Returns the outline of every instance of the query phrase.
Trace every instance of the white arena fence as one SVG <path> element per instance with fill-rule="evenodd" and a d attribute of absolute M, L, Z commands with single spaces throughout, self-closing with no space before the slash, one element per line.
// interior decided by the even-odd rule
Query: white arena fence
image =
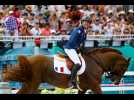
<path fill-rule="evenodd" d="M 0 41 L 33 41 L 37 38 L 40 38 L 41 40 L 52 41 L 56 41 L 64 39 L 64 40 L 68 40 L 70 36 L 68 35 L 59 35 L 55 36 L 0 36 Z M 129 40 L 134 39 L 134 34 L 126 34 L 128 35 L 122 34 L 124 35 L 110 35 L 112 36 L 106 35 L 87 35 L 87 41 L 96 40 L 109 40 L 113 39 L 114 40 L 125 41 Z"/>
<path fill-rule="evenodd" d="M 31 42 L 32 44 L 30 45 L 35 46 L 34 42 L 36 38 L 40 38 L 41 42 L 41 48 L 47 48 L 49 43 L 52 43 L 52 45 L 55 45 L 56 41 L 64 40 L 68 40 L 70 36 L 68 35 L 59 35 L 55 36 L 0 36 L 0 41 L 11 42 L 13 42 L 18 45 L 13 47 L 17 48 L 17 46 L 22 47 L 22 42 L 25 42 L 27 46 L 28 45 L 30 44 L 26 42 Z M 87 39 L 85 43 L 85 47 L 95 47 L 95 45 L 97 45 L 101 47 L 102 46 L 109 46 L 108 42 L 105 41 L 112 41 L 112 45 L 110 46 L 121 46 L 122 42 L 124 42 L 124 41 L 129 43 L 133 38 L 134 40 L 134 35 L 132 34 L 128 34 L 126 35 L 110 35 L 112 36 L 104 35 L 87 35 Z"/>

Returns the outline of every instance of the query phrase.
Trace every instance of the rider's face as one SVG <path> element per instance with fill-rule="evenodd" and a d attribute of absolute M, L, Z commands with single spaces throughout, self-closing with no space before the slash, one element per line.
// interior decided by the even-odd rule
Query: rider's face
<path fill-rule="evenodd" d="M 85 29 L 88 29 L 90 26 L 90 22 L 88 21 L 83 21 L 83 25 Z"/>

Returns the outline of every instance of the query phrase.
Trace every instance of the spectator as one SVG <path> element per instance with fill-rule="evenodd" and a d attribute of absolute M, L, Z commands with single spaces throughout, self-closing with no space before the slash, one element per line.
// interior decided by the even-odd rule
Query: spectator
<path fill-rule="evenodd" d="M 3 25 L 4 23 L 4 18 L 3 11 L 0 11 L 0 24 Z"/>
<path fill-rule="evenodd" d="M 107 14 L 107 18 L 110 20 L 114 20 L 115 16 L 114 15 L 113 10 L 108 10 Z"/>
<path fill-rule="evenodd" d="M 21 24 L 22 23 L 26 21 L 27 23 L 28 21 L 27 22 L 28 16 L 28 14 L 26 13 L 22 13 L 20 19 Z"/>
<path fill-rule="evenodd" d="M 130 34 L 130 31 L 128 27 L 127 26 L 124 30 L 123 34 Z"/>
<path fill-rule="evenodd" d="M 60 17 L 62 13 L 66 11 L 65 6 L 66 5 L 56 5 L 56 16 L 59 18 Z"/>
<path fill-rule="evenodd" d="M 34 25 L 34 26 L 31 30 L 32 35 L 35 36 L 39 36 L 41 33 L 39 22 L 36 22 Z"/>
<path fill-rule="evenodd" d="M 130 33 L 130 34 L 134 34 L 134 25 L 130 24 L 128 26 Z"/>
<path fill-rule="evenodd" d="M 3 36 L 4 30 L 4 29 L 1 23 L 0 24 L 0 36 Z"/>
<path fill-rule="evenodd" d="M 3 13 L 4 16 L 8 16 L 9 12 L 9 6 L 7 5 L 3 5 L 2 9 Z"/>
<path fill-rule="evenodd" d="M 43 4 L 40 10 L 40 11 L 42 14 L 48 11 L 47 8 L 48 7 L 44 5 Z"/>
<path fill-rule="evenodd" d="M 25 11 L 28 13 L 32 13 L 32 6 L 30 5 L 26 5 L 25 7 Z"/>
<path fill-rule="evenodd" d="M 57 30 L 58 28 L 58 23 L 59 25 L 58 21 L 58 18 L 56 14 L 57 13 L 53 13 L 49 18 L 49 21 L 51 29 Z"/>
<path fill-rule="evenodd" d="M 26 22 L 24 22 L 21 27 L 20 30 L 20 35 L 23 36 L 31 36 L 32 34 L 30 31 L 29 24 Z"/>
<path fill-rule="evenodd" d="M 52 34 L 52 29 L 51 31 L 50 24 L 48 23 L 46 23 L 44 28 L 41 28 L 41 34 L 39 35 L 44 36 L 51 36 Z"/>
<path fill-rule="evenodd" d="M 104 15 L 105 11 L 104 13 L 105 6 L 103 5 L 98 5 L 98 11 L 100 16 Z"/>
<path fill-rule="evenodd" d="M 14 6 L 13 13 L 14 17 L 19 18 L 20 16 L 20 12 L 19 8 L 15 7 Z"/>
<path fill-rule="evenodd" d="M 92 32 L 96 32 L 99 33 L 97 32 L 101 33 L 102 31 L 102 26 L 99 21 L 99 19 L 96 19 L 95 23 L 93 23 L 91 24 L 92 30 Z"/>
<path fill-rule="evenodd" d="M 112 36 L 114 31 L 114 27 L 111 23 L 107 23 L 107 24 L 104 28 L 104 34 L 110 36 Z"/>
<path fill-rule="evenodd" d="M 8 36 L 6 35 L 11 36 L 15 36 L 13 35 L 18 36 L 18 25 L 16 17 L 13 16 L 13 11 L 9 11 L 9 16 L 6 17 L 4 22 L 5 30 L 5 35 Z"/>
<path fill-rule="evenodd" d="M 92 34 L 92 32 L 96 32 L 96 34 L 103 34 L 103 32 L 108 35 L 117 34 L 124 34 L 124 31 L 126 34 L 129 30 L 129 33 L 133 33 L 134 28 L 134 20 L 133 22 L 134 17 L 134 13 L 133 9 L 131 9 L 125 12 L 123 10 L 123 6 L 121 5 L 76 5 L 31 5 L 20 6 L 16 5 L 1 5 L 0 8 L 0 19 L 1 29 L 4 29 L 4 30 L 5 35 L 13 35 L 17 34 L 17 31 L 18 29 L 21 30 L 26 29 L 23 27 L 28 25 L 21 25 L 21 23 L 23 23 L 26 21 L 29 25 L 28 30 L 30 30 L 34 29 L 36 25 L 35 24 L 36 22 L 40 22 L 39 23 L 42 31 L 43 30 L 47 28 L 41 25 L 43 25 L 47 23 L 51 24 L 49 29 L 52 31 L 51 36 L 54 32 L 54 34 L 59 33 L 64 34 L 68 34 L 72 29 L 74 27 L 79 26 L 72 23 L 71 16 L 75 14 L 73 13 L 81 14 L 81 18 L 83 16 L 90 16 L 91 21 L 92 19 L 91 27 L 88 32 L 90 33 L 88 34 Z M 5 23 L 11 14 L 9 16 L 9 12 L 12 8 L 13 12 L 13 14 L 12 15 L 17 18 L 15 19 L 18 21 L 13 21 L 14 24 L 17 22 L 17 25 L 11 25 L 9 25 L 13 27 L 17 26 L 19 28 L 13 32 L 8 32 L 7 27 L 5 24 Z M 76 19 L 78 18 L 73 18 Z M 4 24 L 4 28 L 3 27 Z"/>
<path fill-rule="evenodd" d="M 134 20 L 134 12 L 131 8 L 128 12 L 127 21 L 130 23 L 128 24 L 133 24 L 134 22 L 134 21 L 131 20 Z"/>
<path fill-rule="evenodd" d="M 96 17 L 97 17 L 95 12 L 93 11 L 94 10 L 90 11 L 90 16 L 93 23 L 96 21 Z"/>
<path fill-rule="evenodd" d="M 34 26 L 35 20 L 35 14 L 34 13 L 30 13 L 28 16 L 27 20 L 25 21 L 27 21 L 29 25 Z"/>
<path fill-rule="evenodd" d="M 41 13 L 39 13 L 38 18 L 40 24 L 45 24 L 46 22 L 47 21 L 43 18 L 43 14 Z"/>
<path fill-rule="evenodd" d="M 123 10 L 121 11 L 118 13 L 117 12 L 118 16 L 118 19 L 123 23 L 125 20 L 126 16 L 124 11 Z"/>
<path fill-rule="evenodd" d="M 90 16 L 90 12 L 88 8 L 89 7 L 85 5 L 84 7 L 83 5 L 83 9 L 78 10 L 82 13 L 83 16 Z"/>

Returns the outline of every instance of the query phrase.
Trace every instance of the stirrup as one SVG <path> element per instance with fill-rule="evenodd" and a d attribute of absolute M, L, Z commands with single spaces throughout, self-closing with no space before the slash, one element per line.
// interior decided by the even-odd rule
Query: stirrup
<path fill-rule="evenodd" d="M 77 76 L 76 79 L 75 83 L 76 81 L 75 85 L 76 83 L 76 87 L 74 88 L 76 88 L 80 91 L 82 91 L 84 90 L 80 88 L 79 83 L 80 85 L 79 76 Z M 73 89 L 74 87 L 74 85 L 72 85 L 72 86 L 67 89 Z"/>
<path fill-rule="evenodd" d="M 77 86 L 76 80 L 70 80 L 69 85 L 68 83 L 69 87 L 69 88 L 73 88 Z"/>
<path fill-rule="evenodd" d="M 84 90 L 80 88 L 79 83 L 80 85 L 79 76 L 77 76 L 76 79 L 76 84 L 77 88 L 79 91 L 83 91 Z"/>
<path fill-rule="evenodd" d="M 76 88 L 80 91 L 82 91 L 84 90 L 80 88 L 79 84 L 78 80 L 75 84 L 77 85 L 75 86 L 73 85 L 67 89 L 72 89 Z"/>

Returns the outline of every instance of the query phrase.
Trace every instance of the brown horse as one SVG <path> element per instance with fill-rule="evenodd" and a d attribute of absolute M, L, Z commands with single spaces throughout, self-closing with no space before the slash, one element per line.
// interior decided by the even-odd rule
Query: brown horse
<path fill-rule="evenodd" d="M 18 57 L 18 61 L 19 63 L 12 68 L 8 69 L 3 75 L 3 80 L 23 82 L 22 88 L 17 92 L 20 94 L 25 94 L 40 93 L 39 89 L 38 91 L 39 84 L 45 82 L 61 88 L 68 88 L 69 76 L 67 75 L 58 73 L 54 71 L 53 66 L 53 58 L 41 55 L 38 55 L 29 57 L 24 56 L 20 56 Z M 84 73 L 79 76 L 80 83 L 79 85 L 83 91 L 78 91 L 78 93 L 84 93 L 89 89 L 91 89 L 93 93 L 97 94 L 101 94 L 102 93 L 100 85 L 101 83 L 101 78 L 104 72 L 107 72 L 112 82 L 114 82 L 114 84 L 119 84 L 120 81 L 123 76 L 124 73 L 126 72 L 129 65 L 130 58 L 129 60 L 127 60 L 123 57 L 119 51 L 113 49 L 107 48 L 97 48 L 99 49 L 94 49 L 89 52 L 88 52 L 85 54 L 83 54 L 83 58 L 85 59 L 86 64 L 86 68 Z"/>

